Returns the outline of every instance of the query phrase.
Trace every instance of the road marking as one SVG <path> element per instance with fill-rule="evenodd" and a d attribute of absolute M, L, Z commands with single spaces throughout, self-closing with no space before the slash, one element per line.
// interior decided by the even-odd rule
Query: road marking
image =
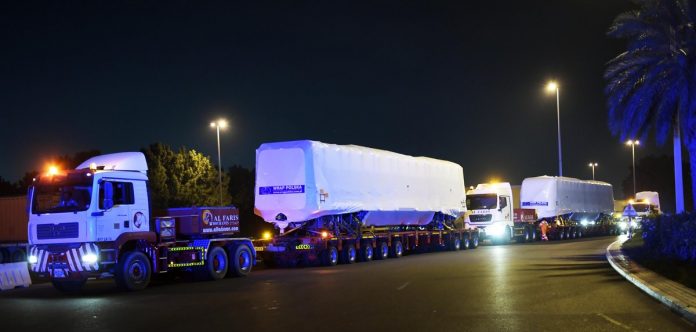
<path fill-rule="evenodd" d="M 410 282 L 407 282 L 397 288 L 398 291 L 400 291 L 404 289 L 408 286 Z"/>
<path fill-rule="evenodd" d="M 613 324 L 623 328 L 627 330 L 631 330 L 633 329 L 629 326 L 628 326 L 601 313 L 595 313 L 599 316 L 612 323 Z"/>

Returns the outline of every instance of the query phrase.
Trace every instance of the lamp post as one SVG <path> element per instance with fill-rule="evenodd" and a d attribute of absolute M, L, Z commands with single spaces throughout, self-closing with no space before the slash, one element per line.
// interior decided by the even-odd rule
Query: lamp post
<path fill-rule="evenodd" d="M 217 147 L 218 157 L 219 179 L 219 190 L 220 206 L 224 205 L 223 204 L 222 180 L 221 161 L 220 137 L 220 130 L 227 128 L 227 121 L 223 119 L 218 120 L 210 123 L 210 128 L 216 128 L 217 134 Z"/>
<path fill-rule="evenodd" d="M 557 103 L 557 126 L 558 148 L 558 152 L 559 176 L 563 176 L 562 171 L 562 154 L 561 141 L 560 118 L 560 97 L 559 88 L 558 84 L 554 81 L 550 81 L 546 87 L 547 92 L 551 93 L 555 91 L 556 95 Z"/>
<path fill-rule="evenodd" d="M 595 167 L 599 166 L 598 165 L 598 163 L 594 162 L 590 162 L 588 166 L 591 167 L 592 171 L 592 180 L 595 180 Z"/>
<path fill-rule="evenodd" d="M 631 146 L 632 152 L 632 158 L 633 182 L 634 196 L 635 198 L 636 190 L 636 178 L 635 157 L 635 146 L 640 144 L 639 140 L 629 140 L 625 143 L 630 146 Z"/>

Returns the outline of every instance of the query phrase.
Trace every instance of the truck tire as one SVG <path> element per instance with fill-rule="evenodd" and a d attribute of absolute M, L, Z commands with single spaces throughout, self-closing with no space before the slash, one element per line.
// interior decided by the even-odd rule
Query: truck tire
<path fill-rule="evenodd" d="M 378 249 L 377 253 L 375 257 L 376 259 L 381 260 L 387 259 L 389 255 L 389 248 L 387 243 L 382 241 L 378 243 L 377 249 Z"/>
<path fill-rule="evenodd" d="M 221 247 L 216 247 L 209 248 L 204 264 L 196 269 L 197 279 L 209 281 L 223 279 L 227 273 L 229 266 L 229 260 L 226 251 Z"/>
<path fill-rule="evenodd" d="M 229 268 L 227 274 L 233 277 L 243 277 L 248 275 L 251 271 L 253 266 L 254 260 L 252 252 L 248 245 L 244 244 L 240 244 L 233 250 L 233 254 L 229 261 L 230 261 Z"/>
<path fill-rule="evenodd" d="M 338 261 L 338 251 L 335 246 L 330 246 L 325 250 L 323 251 L 321 255 L 321 259 L 322 265 L 327 266 L 333 266 L 337 265 Z"/>
<path fill-rule="evenodd" d="M 401 241 L 399 240 L 393 241 L 390 255 L 393 258 L 400 258 L 403 254 L 403 246 Z"/>
<path fill-rule="evenodd" d="M 62 292 L 67 293 L 73 293 L 81 291 L 87 280 L 88 279 L 77 280 L 73 280 L 51 279 L 54 288 Z"/>
<path fill-rule="evenodd" d="M 374 255 L 374 249 L 371 244 L 372 243 L 365 243 L 361 248 L 361 253 L 360 257 L 362 262 L 368 262 L 372 260 Z"/>
<path fill-rule="evenodd" d="M 532 242 L 536 241 L 537 237 L 537 235 L 536 228 L 533 226 L 529 226 L 528 229 L 530 233 L 530 241 L 528 242 Z"/>
<path fill-rule="evenodd" d="M 461 240 L 458 236 L 454 236 L 450 239 L 449 246 L 451 251 L 459 251 L 461 248 Z"/>
<path fill-rule="evenodd" d="M 124 290 L 131 291 L 137 291 L 146 288 L 150 283 L 152 271 L 150 261 L 146 255 L 139 251 L 128 251 L 122 255 L 117 264 L 115 272 L 115 280 L 118 287 Z"/>
<path fill-rule="evenodd" d="M 342 249 L 341 262 L 344 264 L 351 264 L 356 262 L 357 256 L 357 252 L 354 245 L 353 244 L 349 244 L 344 246 L 343 251 Z"/>
<path fill-rule="evenodd" d="M 471 241 L 468 234 L 464 234 L 462 245 L 462 248 L 463 250 L 470 249 L 471 243 Z"/>
<path fill-rule="evenodd" d="M 583 235 L 583 231 L 582 228 L 578 228 L 577 231 L 576 238 L 582 238 L 584 234 Z"/>

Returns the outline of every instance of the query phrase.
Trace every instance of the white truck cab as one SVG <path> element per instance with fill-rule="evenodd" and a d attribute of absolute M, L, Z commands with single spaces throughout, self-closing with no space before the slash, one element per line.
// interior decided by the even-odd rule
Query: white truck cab
<path fill-rule="evenodd" d="M 514 219 L 513 208 L 513 195 L 510 183 L 506 182 L 500 183 L 488 183 L 478 184 L 475 188 L 468 191 L 466 195 L 467 209 L 470 213 L 468 217 L 470 225 L 474 226 L 481 230 L 486 238 L 508 240 L 512 238 L 513 234 Z"/>

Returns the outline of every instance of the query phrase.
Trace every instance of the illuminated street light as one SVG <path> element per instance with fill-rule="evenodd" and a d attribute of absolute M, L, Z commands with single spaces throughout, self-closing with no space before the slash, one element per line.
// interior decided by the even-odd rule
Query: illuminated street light
<path fill-rule="evenodd" d="M 223 198 L 222 179 L 221 160 L 220 137 L 220 130 L 227 128 L 228 124 L 225 119 L 220 119 L 210 123 L 210 128 L 216 128 L 217 134 L 217 148 L 218 156 L 219 178 L 219 184 L 220 206 L 224 205 L 223 204 Z"/>
<path fill-rule="evenodd" d="M 557 99 L 557 123 L 558 145 L 558 156 L 559 172 L 559 176 L 563 176 L 562 171 L 562 156 L 561 141 L 560 118 L 560 105 L 559 88 L 558 84 L 554 81 L 549 81 L 546 87 L 547 92 L 552 93 L 555 91 Z"/>
<path fill-rule="evenodd" d="M 592 179 L 595 180 L 595 167 L 599 166 L 598 165 L 598 163 L 594 162 L 595 163 L 591 162 L 590 162 L 588 166 L 592 168 Z"/>
<path fill-rule="evenodd" d="M 632 152 L 632 157 L 633 177 L 634 196 L 635 198 L 636 190 L 636 178 L 635 157 L 635 146 L 640 144 L 639 140 L 629 140 L 625 143 L 630 146 L 631 146 Z"/>
<path fill-rule="evenodd" d="M 58 168 L 54 165 L 50 165 L 48 169 L 48 173 L 50 176 L 54 176 L 54 175 L 58 174 Z"/>

